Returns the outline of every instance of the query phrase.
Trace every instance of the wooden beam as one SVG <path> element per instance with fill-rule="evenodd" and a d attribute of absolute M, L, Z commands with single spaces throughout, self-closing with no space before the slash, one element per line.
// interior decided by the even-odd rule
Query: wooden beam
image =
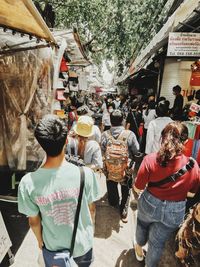
<path fill-rule="evenodd" d="M 31 0 L 22 0 L 24 4 L 30 12 L 40 26 L 46 34 L 48 37 L 48 41 L 50 41 L 54 43 L 56 43 L 56 42 L 53 36 L 48 27 L 44 21 L 42 17 L 37 9 L 34 4 L 33 4 Z"/>

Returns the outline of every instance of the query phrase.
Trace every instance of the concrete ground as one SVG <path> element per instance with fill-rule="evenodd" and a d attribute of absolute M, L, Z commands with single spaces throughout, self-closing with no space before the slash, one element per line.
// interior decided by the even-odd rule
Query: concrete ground
<path fill-rule="evenodd" d="M 106 194 L 106 187 L 105 178 L 103 175 L 98 178 L 101 188 L 101 199 L 96 204 L 97 209 L 96 216 L 96 220 L 94 240 L 94 253 L 95 259 L 92 267 L 143 267 L 145 262 L 139 262 L 136 260 L 132 244 L 135 221 L 134 211 L 129 207 L 128 223 L 123 223 L 120 219 L 119 212 L 108 205 Z M 39 252 L 35 238 L 31 230 L 29 230 L 17 252 L 15 256 L 15 261 L 12 267 L 37 267 L 38 265 L 37 261 Z M 173 239 L 171 239 L 166 248 L 159 267 L 177 267 L 181 266 L 174 257 L 174 253 L 175 245 Z"/>

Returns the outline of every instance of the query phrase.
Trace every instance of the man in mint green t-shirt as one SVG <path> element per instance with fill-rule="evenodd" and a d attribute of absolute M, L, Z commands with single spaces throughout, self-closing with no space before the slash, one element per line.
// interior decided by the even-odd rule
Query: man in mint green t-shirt
<path fill-rule="evenodd" d="M 34 172 L 26 174 L 22 179 L 19 185 L 18 198 L 18 208 L 20 212 L 28 216 L 30 226 L 36 237 L 40 249 L 44 246 L 51 251 L 55 251 L 65 249 L 70 249 L 72 235 L 74 223 L 74 218 L 77 206 L 80 186 L 80 171 L 78 167 L 70 163 L 65 160 L 65 148 L 67 133 L 67 129 L 64 123 L 55 115 L 46 115 L 38 124 L 35 131 L 35 136 L 39 143 L 46 153 L 46 161 L 39 169 Z M 92 219 L 94 208 L 93 202 L 99 198 L 99 187 L 94 172 L 90 169 L 84 166 L 85 178 L 85 182 L 83 195 L 77 231 L 74 252 L 74 259 L 78 266 L 85 267 L 90 266 L 92 259 L 93 235 L 93 226 Z"/>

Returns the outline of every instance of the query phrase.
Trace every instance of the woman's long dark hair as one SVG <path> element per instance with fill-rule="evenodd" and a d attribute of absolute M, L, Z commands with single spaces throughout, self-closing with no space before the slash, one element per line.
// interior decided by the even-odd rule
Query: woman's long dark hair
<path fill-rule="evenodd" d="M 183 152 L 184 148 L 184 144 L 185 142 L 188 138 L 188 130 L 187 126 L 183 123 L 179 122 L 174 122 L 167 124 L 167 125 L 163 130 L 161 134 L 161 138 L 162 140 L 160 149 L 157 154 L 157 161 L 163 166 L 167 166 L 168 162 L 175 157 Z"/>

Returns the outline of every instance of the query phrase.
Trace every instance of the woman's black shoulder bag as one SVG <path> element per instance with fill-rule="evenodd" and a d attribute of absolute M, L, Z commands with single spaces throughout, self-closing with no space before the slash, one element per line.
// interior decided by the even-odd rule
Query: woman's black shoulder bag
<path fill-rule="evenodd" d="M 148 183 L 148 187 L 159 187 L 167 183 L 176 181 L 179 177 L 183 175 L 188 171 L 189 171 L 194 167 L 195 161 L 192 157 L 190 157 L 188 163 L 176 172 L 173 174 L 157 182 L 150 182 Z"/>

